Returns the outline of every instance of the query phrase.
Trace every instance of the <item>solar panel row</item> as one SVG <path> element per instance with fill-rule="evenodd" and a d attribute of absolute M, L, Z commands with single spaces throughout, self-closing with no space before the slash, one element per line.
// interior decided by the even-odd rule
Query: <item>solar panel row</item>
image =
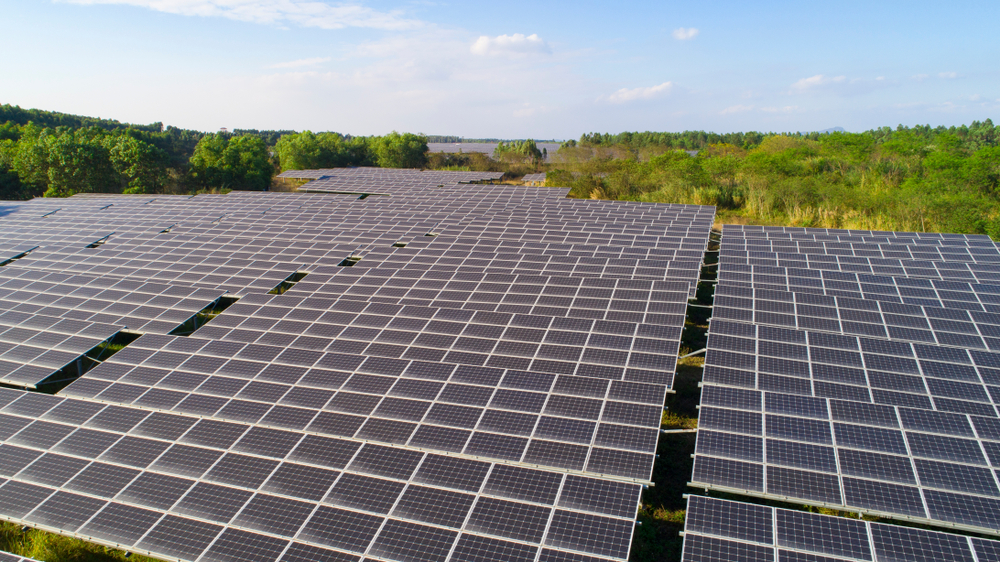
<path fill-rule="evenodd" d="M 875 300 L 822 296 L 813 294 L 720 286 L 718 300 L 719 310 L 713 317 L 728 320 L 752 322 L 756 324 L 886 338 L 967 348 L 996 349 L 1000 344 L 997 339 L 1000 314 L 904 304 Z"/>
<path fill-rule="evenodd" d="M 0 270 L 0 309 L 32 316 L 37 315 L 72 319 L 94 323 L 112 324 L 126 327 L 132 331 L 165 334 L 177 328 L 197 313 L 218 300 L 225 292 L 174 284 L 168 284 L 83 275 L 50 274 L 46 275 L 25 275 L 25 269 L 19 272 Z"/>
<path fill-rule="evenodd" d="M 315 169 L 309 170 L 289 170 L 281 173 L 278 177 L 287 178 L 315 179 L 324 178 L 342 178 L 346 181 L 396 182 L 407 183 L 414 182 L 447 181 L 453 183 L 492 180 L 497 180 L 503 176 L 503 172 L 467 172 L 423 170 L 390 169 L 371 167 L 354 167 L 350 168 Z"/>
<path fill-rule="evenodd" d="M 769 507 L 691 495 L 689 499 L 685 525 L 683 562 L 838 562 L 869 562 L 873 560 L 899 562 L 934 562 L 945 560 L 960 562 L 995 560 L 1000 553 L 1000 542 L 913 528 Z"/>
<path fill-rule="evenodd" d="M 720 257 L 720 268 L 735 267 L 734 271 L 745 271 L 752 266 L 760 266 L 799 269 L 827 272 L 853 273 L 931 279 L 938 279 L 993 284 L 1000 280 L 1000 265 L 993 262 L 974 263 L 954 261 L 935 261 L 848 257 L 820 255 L 820 259 L 808 259 L 812 254 L 792 254 L 788 256 L 766 257 Z M 789 256 L 803 256 L 794 259 Z"/>
<path fill-rule="evenodd" d="M 4 552 L 0 552 L 0 562 L 37 562 L 36 560 L 27 558 Z"/>
<path fill-rule="evenodd" d="M 876 300 L 906 304 L 995 312 L 999 311 L 996 293 L 996 285 L 940 280 L 920 279 L 874 275 L 779 268 L 753 267 L 745 273 L 735 272 L 730 268 L 720 272 L 720 281 L 724 281 L 727 288 L 756 288 L 859 299 Z M 824 274 L 808 277 L 807 273 Z"/>
<path fill-rule="evenodd" d="M 969 240 L 985 243 L 990 243 L 989 237 L 984 235 L 972 235 L 948 233 L 884 231 L 870 230 L 858 230 L 780 226 L 731 225 L 726 228 L 727 233 L 737 237 L 756 238 L 801 238 L 821 240 L 826 239 L 852 239 L 856 238 L 862 241 L 883 239 L 905 241 L 936 240 L 947 242 Z"/>
<path fill-rule="evenodd" d="M 849 242 L 782 240 L 745 238 L 741 244 L 737 238 L 732 238 L 721 256 L 732 257 L 775 258 L 780 256 L 794 259 L 798 258 L 797 254 L 815 254 L 819 256 L 850 256 L 862 258 L 919 259 L 929 259 L 941 261 L 995 262 L 1000 260 L 1000 254 L 995 246 L 987 240 L 964 240 L 945 242 L 940 240 L 926 241 L 885 241 Z"/>

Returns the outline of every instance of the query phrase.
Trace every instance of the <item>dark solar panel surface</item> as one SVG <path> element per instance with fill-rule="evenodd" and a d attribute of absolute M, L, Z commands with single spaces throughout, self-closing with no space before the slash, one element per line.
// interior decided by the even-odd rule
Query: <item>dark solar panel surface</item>
<path fill-rule="evenodd" d="M 767 562 L 806 561 L 816 562 L 837 561 L 850 562 L 889 561 L 928 562 L 943 560 L 971 562 L 995 559 L 1000 543 L 996 541 L 933 531 L 789 510 L 691 495 L 687 503 L 682 562 L 730 562 L 738 560 Z"/>
<path fill-rule="evenodd" d="M 966 267 L 991 261 L 997 246 L 984 237 L 864 232 L 781 229 L 759 230 L 726 226 L 723 232 L 721 256 L 737 254 L 754 245 L 794 245 L 794 254 L 781 249 L 774 255 L 800 264 L 795 266 L 753 265 L 753 272 L 740 271 L 740 264 L 722 262 L 706 357 L 693 483 L 700 486 L 817 505 L 875 513 L 990 533 L 1000 533 L 1000 489 L 995 468 L 1000 457 L 1000 423 L 997 410 L 1000 358 L 994 337 L 997 326 L 991 300 L 1000 287 L 971 279 L 957 283 L 905 271 L 811 276 L 828 258 L 874 260 L 866 252 L 909 251 L 923 268 Z M 792 277 L 813 282 L 791 283 Z"/>
<path fill-rule="evenodd" d="M 190 197 L 87 196 L 25 203 L 0 220 L 0 229 L 39 247 L 0 268 L 0 329 L 11 330 L 12 350 L 37 343 L 80 349 L 101 325 L 145 334 L 55 396 L 0 389 L 0 517 L 161 558 L 188 560 L 626 560 L 642 484 L 650 478 L 664 396 L 672 382 L 686 300 L 695 286 L 715 210 L 691 206 L 564 200 L 565 191 L 462 183 L 491 177 L 441 178 L 383 171 L 349 179 L 351 194 L 380 182 L 388 196 L 244 193 Z M 165 335 L 221 295 L 241 298 L 190 337 Z M 55 217 L 85 233 L 78 243 L 52 243 L 37 226 L 40 216 Z M 267 294 L 285 280 L 299 281 L 282 295 Z M 98 244 L 84 242 L 100 232 L 115 233 Z"/>

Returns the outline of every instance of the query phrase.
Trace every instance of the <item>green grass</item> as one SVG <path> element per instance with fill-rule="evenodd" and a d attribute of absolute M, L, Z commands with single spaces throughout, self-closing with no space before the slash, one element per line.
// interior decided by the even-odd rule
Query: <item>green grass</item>
<path fill-rule="evenodd" d="M 126 558 L 126 552 L 77 539 L 34 529 L 22 531 L 22 526 L 7 522 L 0 522 L 0 550 L 45 562 L 126 562 L 154 562 L 154 559 L 139 555 Z"/>
<path fill-rule="evenodd" d="M 638 519 L 642 524 L 636 527 L 630 559 L 636 562 L 679 562 L 683 540 L 678 533 L 683 530 L 686 504 L 683 494 L 694 491 L 687 488 L 693 466 L 693 460 L 690 455 L 694 452 L 695 434 L 691 433 L 661 434 L 658 447 L 659 457 L 654 465 L 653 478 L 655 485 L 644 490 Z"/>

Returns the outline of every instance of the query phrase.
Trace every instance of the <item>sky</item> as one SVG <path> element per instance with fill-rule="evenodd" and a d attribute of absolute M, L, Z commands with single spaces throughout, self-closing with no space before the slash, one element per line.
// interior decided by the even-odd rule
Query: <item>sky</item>
<path fill-rule="evenodd" d="M 909 1 L 841 0 L 835 2 L 749 1 L 490 1 L 160 0 L 0 0 L 4 54 L 0 61 L 0 103 L 141 123 L 153 122 L 206 131 L 222 128 L 311 130 L 366 135 L 395 131 L 483 138 L 572 139 L 588 132 L 655 131 L 809 131 L 840 127 L 852 132 L 902 124 L 958 125 L 1000 117 L 1000 3 L 995 0 Z"/>

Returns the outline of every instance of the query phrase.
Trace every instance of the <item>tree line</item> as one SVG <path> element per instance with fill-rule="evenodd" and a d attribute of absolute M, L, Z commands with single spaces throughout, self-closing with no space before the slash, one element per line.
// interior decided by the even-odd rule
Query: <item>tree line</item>
<path fill-rule="evenodd" d="M 238 129 L 231 132 L 209 133 L 173 127 L 163 127 L 162 123 L 135 125 L 112 120 L 0 105 L 0 199 L 27 199 L 38 196 L 60 197 L 81 193 L 123 193 L 130 194 L 191 193 L 216 190 L 267 190 L 276 174 L 284 170 L 348 166 L 421 167 L 426 166 L 426 136 L 394 132 L 384 136 L 354 137 L 337 133 L 323 133 Z"/>
<path fill-rule="evenodd" d="M 697 157 L 676 149 L 643 152 L 631 146 L 585 146 L 583 142 L 560 150 L 555 168 L 548 172 L 547 185 L 569 186 L 573 197 L 716 205 L 724 221 L 816 227 L 987 234 L 1000 240 L 1000 129 L 987 120 L 960 127 L 888 127 L 860 133 L 798 134 L 768 134 L 755 143 L 718 142 L 700 145 Z"/>
<path fill-rule="evenodd" d="M 43 127 L 32 122 L 19 126 L 6 122 L 0 129 L 0 199 L 26 199 L 37 196 L 64 197 L 80 193 L 156 194 L 168 191 L 182 193 L 218 189 L 238 189 L 261 190 L 267 189 L 275 172 L 266 143 L 257 135 L 198 134 L 197 139 L 181 130 L 154 132 L 129 128 L 108 129 L 95 125 L 78 128 L 69 126 Z"/>
<path fill-rule="evenodd" d="M 566 141 L 562 146 L 569 147 L 619 147 L 634 151 L 656 147 L 689 150 L 699 150 L 715 144 L 727 144 L 750 150 L 761 144 L 766 138 L 776 136 L 793 137 L 807 140 L 818 141 L 826 135 L 834 133 L 806 132 L 787 132 L 783 133 L 751 131 L 747 132 L 715 133 L 703 131 L 663 132 L 647 132 L 597 133 L 587 133 L 582 135 L 578 141 Z M 919 125 L 912 127 L 899 126 L 895 129 L 887 126 L 862 133 L 870 136 L 877 142 L 887 140 L 896 133 L 907 131 L 927 140 L 941 134 L 950 134 L 965 142 L 980 145 L 995 146 L 1000 138 L 1000 131 L 994 127 L 990 119 L 981 122 L 975 121 L 970 125 L 946 127 L 942 126 L 932 128 L 930 125 Z"/>
<path fill-rule="evenodd" d="M 309 131 L 283 135 L 274 146 L 279 165 L 282 171 L 353 166 L 374 166 L 390 168 L 423 168 L 427 163 L 427 141 L 425 136 L 408 133 L 393 132 L 385 136 L 354 137 L 332 132 L 326 132 L 315 134 Z"/>

